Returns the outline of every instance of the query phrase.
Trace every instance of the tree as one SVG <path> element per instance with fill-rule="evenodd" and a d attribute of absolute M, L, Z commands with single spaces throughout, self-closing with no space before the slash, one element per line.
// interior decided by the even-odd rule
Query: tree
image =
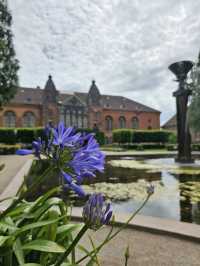
<path fill-rule="evenodd" d="M 7 103 L 15 95 L 18 82 L 18 77 L 17 73 L 19 68 L 19 64 L 17 59 L 15 57 L 15 53 L 13 43 L 13 38 L 11 30 L 12 18 L 11 14 L 10 14 L 8 9 L 7 0 L 1 0 L 0 3 L 0 106 Z"/>
<path fill-rule="evenodd" d="M 192 96 L 191 103 L 189 109 L 189 122 L 191 127 L 194 131 L 195 132 L 200 132 L 200 54 L 199 52 L 198 60 L 196 64 L 194 66 L 191 73 L 191 78 L 192 82 L 190 84 L 191 90 L 192 88 Z"/>

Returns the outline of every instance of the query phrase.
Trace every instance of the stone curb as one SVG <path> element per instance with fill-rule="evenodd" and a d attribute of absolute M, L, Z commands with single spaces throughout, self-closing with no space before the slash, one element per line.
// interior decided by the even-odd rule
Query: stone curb
<path fill-rule="evenodd" d="M 33 159 L 28 159 L 22 167 L 18 172 L 13 178 L 6 188 L 5 189 L 0 195 L 0 200 L 1 200 L 8 197 L 14 197 L 16 194 L 18 190 L 23 182 L 24 178 L 24 176 L 28 174 L 29 171 L 32 164 Z M 7 208 L 10 204 L 12 200 L 7 200 L 5 201 L 0 203 L 0 210 L 3 210 Z"/>
<path fill-rule="evenodd" d="M 110 159 L 111 158 L 116 158 L 121 157 L 119 158 L 126 157 L 139 157 L 153 158 L 151 159 L 158 158 L 164 158 L 175 157 L 177 153 L 177 152 L 172 151 L 164 152 L 154 152 L 148 151 L 150 152 L 146 152 L 130 151 L 126 152 L 120 151 L 122 152 L 106 151 L 102 151 L 105 153 L 106 157 Z M 192 156 L 196 159 L 199 159 L 200 157 L 200 152 L 192 152 Z"/>
<path fill-rule="evenodd" d="M 133 228 L 131 229 L 139 230 L 144 232 L 148 232 L 156 234 L 165 235 L 175 237 L 182 239 L 200 243 L 200 225 L 187 223 L 185 222 L 181 222 L 168 219 L 161 218 L 148 216 L 139 215 L 135 215 L 137 216 L 132 220 L 128 226 L 128 228 Z M 122 213 L 115 213 L 115 221 L 117 226 L 121 226 L 122 225 L 127 221 L 130 216 L 130 215 Z M 83 220 L 82 219 L 82 209 L 80 208 L 73 208 L 72 213 L 72 219 L 79 221 Z"/>

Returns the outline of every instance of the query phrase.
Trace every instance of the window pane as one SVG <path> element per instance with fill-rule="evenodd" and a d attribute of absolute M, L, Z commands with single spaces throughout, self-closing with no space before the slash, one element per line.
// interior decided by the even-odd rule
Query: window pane
<path fill-rule="evenodd" d="M 113 121 L 112 117 L 108 116 L 108 118 L 107 116 L 105 120 L 106 124 L 105 127 L 106 125 L 106 130 L 109 131 L 111 131 L 113 128 Z"/>
<path fill-rule="evenodd" d="M 134 129 L 138 129 L 139 127 L 139 121 L 137 117 L 134 117 L 132 120 L 132 128 Z"/>
<path fill-rule="evenodd" d="M 125 117 L 120 117 L 119 120 L 119 127 L 122 128 L 126 128 L 126 122 Z"/>
<path fill-rule="evenodd" d="M 15 127 L 16 125 L 16 116 L 14 112 L 10 111 L 9 111 L 5 113 L 4 116 L 4 126 L 7 127 Z"/>
<path fill-rule="evenodd" d="M 36 123 L 35 115 L 31 112 L 28 112 L 24 114 L 23 119 L 23 126 L 26 127 L 34 127 Z"/>

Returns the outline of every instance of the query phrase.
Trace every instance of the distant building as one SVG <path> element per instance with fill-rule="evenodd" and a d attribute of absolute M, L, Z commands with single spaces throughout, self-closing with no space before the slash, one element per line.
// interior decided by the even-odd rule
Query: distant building
<path fill-rule="evenodd" d="M 173 131 L 176 133 L 177 131 L 177 124 L 176 115 L 172 116 L 162 127 L 163 129 Z M 200 133 L 196 133 L 191 130 L 192 141 L 193 143 L 200 142 Z"/>
<path fill-rule="evenodd" d="M 13 100 L 0 111 L 0 127 L 26 127 L 43 126 L 51 121 L 54 125 L 59 121 L 63 121 L 66 126 L 74 126 L 78 128 L 93 128 L 104 132 L 107 137 L 111 137 L 113 129 L 121 128 L 144 129 L 160 129 L 160 112 L 149 107 L 122 96 L 102 95 L 94 81 L 93 80 L 88 93 L 75 92 L 72 94 L 58 91 L 50 75 L 44 89 L 38 88 L 19 88 Z"/>

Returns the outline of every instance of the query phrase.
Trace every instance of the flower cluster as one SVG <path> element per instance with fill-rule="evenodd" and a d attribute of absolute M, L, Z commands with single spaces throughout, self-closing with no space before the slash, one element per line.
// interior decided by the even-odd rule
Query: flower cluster
<path fill-rule="evenodd" d="M 77 133 L 73 127 L 66 128 L 61 121 L 56 128 L 46 127 L 44 131 L 45 133 L 45 137 L 43 140 L 39 139 L 33 142 L 32 146 L 32 150 L 21 149 L 17 151 L 17 155 L 23 155 L 34 154 L 37 158 L 41 159 L 41 155 L 43 155 L 47 158 L 51 159 L 56 166 L 59 170 L 65 182 L 65 186 L 71 189 L 80 196 L 86 195 L 80 185 L 85 177 L 94 177 L 96 174 L 96 172 L 102 172 L 104 168 L 105 155 L 100 151 L 99 145 L 96 140 L 93 134 Z"/>
<path fill-rule="evenodd" d="M 112 216 L 112 212 L 111 208 L 110 203 L 105 204 L 104 197 L 99 193 L 91 195 L 88 201 L 85 205 L 83 209 L 83 213 L 82 215 L 85 223 L 90 229 L 97 230 L 103 225 L 108 224 Z"/>

